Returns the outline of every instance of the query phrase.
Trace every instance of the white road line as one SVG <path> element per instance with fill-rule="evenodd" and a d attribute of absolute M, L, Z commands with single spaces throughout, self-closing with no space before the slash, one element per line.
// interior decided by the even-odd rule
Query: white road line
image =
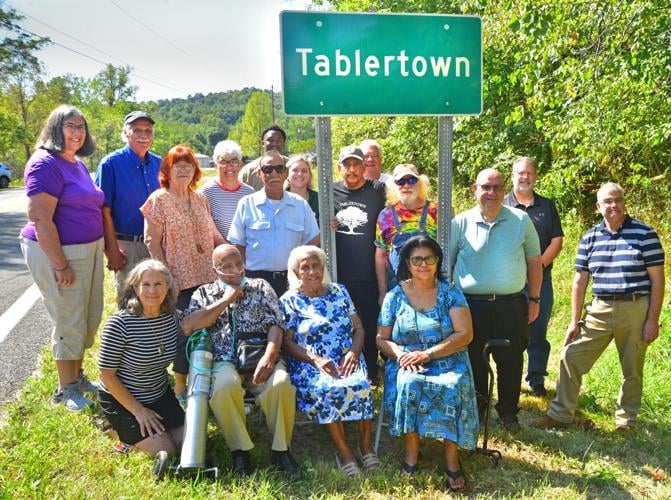
<path fill-rule="evenodd" d="M 7 310 L 7 311 L 0 316 L 0 343 L 2 343 L 13 329 L 27 313 L 35 302 L 41 296 L 38 288 L 36 284 L 32 284 Z"/>

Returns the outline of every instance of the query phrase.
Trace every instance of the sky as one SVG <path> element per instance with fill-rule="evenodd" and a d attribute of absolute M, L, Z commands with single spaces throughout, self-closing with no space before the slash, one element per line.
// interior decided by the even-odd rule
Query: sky
<path fill-rule="evenodd" d="M 140 101 L 186 97 L 198 93 L 204 94 L 251 87 L 281 90 L 279 15 L 282 10 L 305 10 L 310 1 L 306 0 L 0 0 L 0 6 L 13 8 L 26 18 L 19 24 L 25 29 L 40 36 L 48 36 L 55 43 L 35 54 L 44 64 L 48 78 L 68 74 L 92 79 L 108 62 L 116 66 L 130 65 L 133 69 L 132 83 L 138 87 L 136 99 Z"/>

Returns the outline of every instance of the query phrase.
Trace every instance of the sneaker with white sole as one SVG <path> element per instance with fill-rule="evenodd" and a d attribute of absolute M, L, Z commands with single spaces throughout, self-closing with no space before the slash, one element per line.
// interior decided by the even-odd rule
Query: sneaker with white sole
<path fill-rule="evenodd" d="M 93 394 L 97 394 L 100 388 L 99 383 L 91 381 L 86 375 L 83 370 L 80 370 L 80 374 L 76 380 L 80 392 L 85 392 Z"/>
<path fill-rule="evenodd" d="M 60 391 L 55 391 L 52 396 L 51 399 L 52 404 L 64 404 L 67 409 L 71 411 L 81 411 L 94 405 L 94 402 L 85 397 L 79 389 L 77 381 L 72 383 L 67 385 Z"/>

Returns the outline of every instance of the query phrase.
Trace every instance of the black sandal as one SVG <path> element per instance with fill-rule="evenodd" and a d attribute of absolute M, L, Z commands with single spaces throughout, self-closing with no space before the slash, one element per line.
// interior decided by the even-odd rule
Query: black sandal
<path fill-rule="evenodd" d="M 466 493 L 472 490 L 471 486 L 463 472 L 461 468 L 456 471 L 450 471 L 448 468 L 446 471 L 448 478 L 447 484 L 450 491 L 454 493 Z M 455 481 L 463 477 L 464 483 L 462 487 L 456 488 L 451 485 L 450 480 Z"/>
<path fill-rule="evenodd" d="M 412 465 L 407 464 L 404 459 L 403 461 L 402 459 L 401 468 L 401 472 L 409 475 L 413 475 L 417 472 L 418 468 L 418 464 Z"/>

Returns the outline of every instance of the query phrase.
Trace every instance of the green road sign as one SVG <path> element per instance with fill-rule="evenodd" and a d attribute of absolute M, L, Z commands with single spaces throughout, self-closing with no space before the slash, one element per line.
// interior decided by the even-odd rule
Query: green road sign
<path fill-rule="evenodd" d="M 480 17 L 466 16 L 406 14 L 362 14 L 283 11 L 280 16 L 283 90 L 285 112 L 291 115 L 467 115 L 482 113 L 482 23 Z"/>

